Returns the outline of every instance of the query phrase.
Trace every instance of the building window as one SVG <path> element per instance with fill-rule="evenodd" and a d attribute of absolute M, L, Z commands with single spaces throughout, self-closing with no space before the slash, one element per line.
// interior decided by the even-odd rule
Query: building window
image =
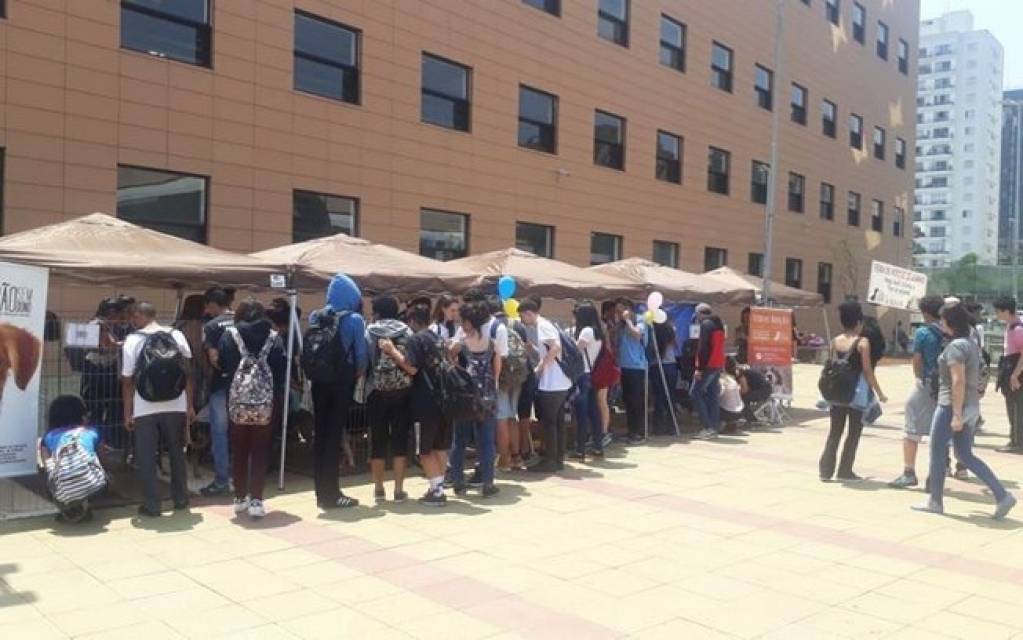
<path fill-rule="evenodd" d="M 879 21 L 877 27 L 877 34 L 876 47 L 877 55 L 882 59 L 887 61 L 888 57 L 889 27 L 884 23 Z"/>
<path fill-rule="evenodd" d="M 728 250 L 723 248 L 711 247 L 705 247 L 704 264 L 704 271 L 710 271 L 727 265 Z"/>
<path fill-rule="evenodd" d="M 707 187 L 709 191 L 725 195 L 729 194 L 730 152 L 710 146 L 708 160 L 708 183 Z"/>
<path fill-rule="evenodd" d="M 894 210 L 893 227 L 892 231 L 893 237 L 899 238 L 903 237 L 905 225 L 905 209 L 896 206 Z"/>
<path fill-rule="evenodd" d="M 653 240 L 652 258 L 653 262 L 663 266 L 674 268 L 679 268 L 680 247 L 679 243 L 665 241 Z"/>
<path fill-rule="evenodd" d="M 909 44 L 904 40 L 899 38 L 897 46 L 897 63 L 899 72 L 904 75 L 908 75 L 909 61 Z"/>
<path fill-rule="evenodd" d="M 468 253 L 468 231 L 469 219 L 468 215 L 423 208 L 420 212 L 420 242 L 419 253 L 423 256 L 444 261 L 465 257 Z"/>
<path fill-rule="evenodd" d="M 594 137 L 594 164 L 618 170 L 624 170 L 625 138 L 625 120 L 615 115 L 597 110 L 595 114 Z"/>
<path fill-rule="evenodd" d="M 657 135 L 656 166 L 656 179 L 681 185 L 682 179 L 683 142 L 681 137 L 659 130 Z"/>
<path fill-rule="evenodd" d="M 851 114 L 849 120 L 849 134 L 850 146 L 855 149 L 859 150 L 863 150 L 863 121 L 861 117 L 855 114 Z"/>
<path fill-rule="evenodd" d="M 768 183 L 770 176 L 770 166 L 766 163 L 754 160 L 752 161 L 751 176 L 751 193 L 750 197 L 752 202 L 760 204 L 766 204 L 768 196 Z"/>
<path fill-rule="evenodd" d="M 604 39 L 624 47 L 628 47 L 628 18 L 629 0 L 599 0 L 598 17 L 598 35 Z"/>
<path fill-rule="evenodd" d="M 797 288 L 802 288 L 802 259 L 786 258 L 785 267 L 785 282 L 786 286 Z"/>
<path fill-rule="evenodd" d="M 806 125 L 807 119 L 808 89 L 796 83 L 792 83 L 791 90 L 791 120 L 797 124 Z"/>
<path fill-rule="evenodd" d="M 6 18 L 6 0 L 0 0 L 0 19 Z M 2 230 L 0 230 L 0 235 L 2 235 Z"/>
<path fill-rule="evenodd" d="M 832 296 L 832 286 L 833 268 L 831 263 L 818 263 L 817 278 L 817 292 L 822 296 L 824 304 L 830 304 Z"/>
<path fill-rule="evenodd" d="M 758 64 L 754 69 L 755 90 L 757 105 L 762 108 L 768 110 L 772 110 L 773 106 L 773 72 L 766 68 Z"/>
<path fill-rule="evenodd" d="M 752 252 L 748 254 L 747 274 L 748 273 L 753 276 L 762 277 L 764 273 L 764 256 L 762 253 Z"/>
<path fill-rule="evenodd" d="M 5 171 L 5 149 L 0 147 L 0 237 L 4 236 L 5 221 L 4 210 L 4 196 L 5 180 L 6 176 Z"/>
<path fill-rule="evenodd" d="M 596 232 L 591 233 L 591 248 L 590 265 L 599 265 L 617 261 L 622 259 L 622 250 L 623 240 L 622 236 Z"/>
<path fill-rule="evenodd" d="M 125 165 L 118 165 L 117 217 L 137 225 L 196 242 L 205 244 L 207 236 L 208 177 Z"/>
<path fill-rule="evenodd" d="M 470 131 L 470 84 L 471 68 L 424 53 L 422 57 L 422 94 L 421 117 L 423 122 L 466 132 Z"/>
<path fill-rule="evenodd" d="M 820 189 L 820 210 L 819 214 L 821 219 L 832 221 L 834 218 L 834 208 L 835 188 L 831 184 L 822 182 Z"/>
<path fill-rule="evenodd" d="M 840 25 L 840 0 L 825 0 L 825 18 L 831 23 L 835 25 Z"/>
<path fill-rule="evenodd" d="M 804 213 L 805 188 L 805 176 L 790 171 L 788 185 L 788 208 L 790 212 Z"/>
<path fill-rule="evenodd" d="M 546 225 L 523 222 L 516 222 L 516 248 L 527 251 L 544 258 L 554 258 L 554 227 Z"/>
<path fill-rule="evenodd" d="M 518 144 L 522 147 L 553 154 L 557 152 L 557 116 L 558 98 L 551 94 L 520 85 L 519 91 Z"/>
<path fill-rule="evenodd" d="M 882 202 L 878 200 L 872 200 L 871 221 L 871 230 L 879 233 L 883 232 L 884 222 L 884 206 Z"/>
<path fill-rule="evenodd" d="M 539 9 L 552 15 L 560 17 L 561 9 L 561 0 L 521 0 L 526 4 L 535 8 Z"/>
<path fill-rule="evenodd" d="M 900 138 L 896 138 L 895 143 L 895 163 L 898 169 L 906 169 L 906 143 L 904 139 Z"/>
<path fill-rule="evenodd" d="M 661 19 L 660 54 L 660 63 L 681 72 L 685 72 L 685 51 L 687 35 L 687 26 L 662 14 Z"/>
<path fill-rule="evenodd" d="M 885 160 L 886 134 L 884 129 L 880 127 L 875 127 L 873 137 L 873 151 L 875 159 Z"/>
<path fill-rule="evenodd" d="M 120 25 L 121 48 L 195 65 L 209 67 L 211 59 L 211 34 L 209 0 L 177 0 L 173 2 L 159 2 L 152 0 L 121 0 Z"/>
<path fill-rule="evenodd" d="M 822 100 L 822 134 L 828 137 L 836 138 L 837 134 L 837 109 L 835 104 L 828 100 Z"/>
<path fill-rule="evenodd" d="M 715 42 L 712 44 L 711 85 L 719 89 L 728 92 L 732 92 L 733 56 L 733 51 L 729 48 Z"/>
<path fill-rule="evenodd" d="M 847 197 L 847 223 L 849 226 L 856 227 L 860 227 L 860 217 L 861 197 L 858 193 L 850 191 Z"/>
<path fill-rule="evenodd" d="M 301 91 L 353 104 L 359 104 L 360 81 L 359 68 L 359 32 L 335 22 L 301 12 L 294 12 L 294 89 Z"/>
<path fill-rule="evenodd" d="M 358 209 L 359 201 L 355 198 L 298 190 L 293 190 L 293 227 L 292 232 L 293 242 L 301 242 L 343 233 L 353 237 L 357 236 Z"/>
<path fill-rule="evenodd" d="M 865 32 L 866 10 L 860 3 L 854 3 L 852 15 L 853 35 L 854 40 L 861 44 L 865 44 Z"/>

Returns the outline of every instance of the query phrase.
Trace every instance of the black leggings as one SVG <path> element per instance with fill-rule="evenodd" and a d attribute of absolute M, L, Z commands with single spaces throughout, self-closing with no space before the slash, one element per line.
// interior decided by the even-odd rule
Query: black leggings
<path fill-rule="evenodd" d="M 863 412 L 846 406 L 833 405 L 830 409 L 830 428 L 826 444 L 819 463 L 821 479 L 831 479 L 836 473 L 836 461 L 839 445 L 848 421 L 848 433 L 846 437 L 837 471 L 838 477 L 849 477 L 853 475 L 853 469 L 859 441 L 863 428 Z"/>

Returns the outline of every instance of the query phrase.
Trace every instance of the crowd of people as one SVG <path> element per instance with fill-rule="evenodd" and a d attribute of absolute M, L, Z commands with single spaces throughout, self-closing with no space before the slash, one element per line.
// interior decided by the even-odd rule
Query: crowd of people
<path fill-rule="evenodd" d="M 302 349 L 289 364 L 284 340 L 293 312 L 286 299 L 277 299 L 267 308 L 251 299 L 234 306 L 233 291 L 217 288 L 187 299 L 174 327 L 159 325 L 153 305 L 125 298 L 104 300 L 96 314 L 102 330 L 99 350 L 86 356 L 80 367 L 103 367 L 104 376 L 83 382 L 81 398 L 63 397 L 56 400 L 42 451 L 52 458 L 69 440 L 94 453 L 102 434 L 82 428 L 86 419 L 108 426 L 120 411 L 120 425 L 131 435 L 143 496 L 139 514 L 153 518 L 162 514 L 157 468 L 162 450 L 169 454 L 173 509 L 188 508 L 185 452 L 199 409 L 209 426 L 214 478 L 200 492 L 204 497 L 232 497 L 235 513 L 264 517 L 265 479 L 274 442 L 282 437 L 284 397 L 288 367 L 298 390 L 307 384 L 313 412 L 311 454 L 317 506 L 325 510 L 358 506 L 359 501 L 339 488 L 341 456 L 353 404 L 364 404 L 369 428 L 369 459 L 374 501 L 407 501 L 406 478 L 412 460 L 421 466 L 429 484 L 419 503 L 438 507 L 476 487 L 484 499 L 499 494 L 498 475 L 520 471 L 556 475 L 567 460 L 601 459 L 611 442 L 611 394 L 620 392 L 627 431 L 625 445 L 643 444 L 648 433 L 661 434 L 677 433 L 679 403 L 694 412 L 700 423 L 696 438 L 712 439 L 743 421 L 756 424 L 755 406 L 770 399 L 773 386 L 763 373 L 740 364 L 749 330 L 745 316 L 734 336 L 738 358 L 726 355 L 725 325 L 708 304 L 696 305 L 691 336 L 679 337 L 671 322 L 648 322 L 629 299 L 575 305 L 571 327 L 566 332 L 541 314 L 543 299 L 526 295 L 509 318 L 501 298 L 473 289 L 460 298 L 414 299 L 403 308 L 394 296 L 372 298 L 370 319 L 363 318 L 363 294 L 351 279 L 340 273 L 329 283 L 324 306 L 310 314 Z M 931 435 L 927 502 L 918 508 L 941 513 L 944 475 L 974 473 L 988 485 L 997 503 L 995 517 L 1004 517 L 1016 501 L 972 450 L 972 439 L 981 422 L 979 399 L 986 388 L 987 355 L 975 326 L 977 307 L 928 295 L 919 302 L 926 323 L 916 330 L 911 348 L 917 385 L 907 401 L 902 474 L 890 483 L 895 489 L 917 486 L 916 457 L 923 436 Z M 853 382 L 847 398 L 827 398 L 831 424 L 819 464 L 820 480 L 859 481 L 854 469 L 860 435 L 872 408 L 888 401 L 874 371 L 886 348 L 883 333 L 855 301 L 838 307 L 842 331 L 830 344 L 833 357 L 847 363 Z M 1012 436 L 1007 450 L 1021 451 L 1023 325 L 1017 318 L 1014 299 L 996 300 L 998 318 L 1007 324 L 1006 353 L 996 387 L 1005 394 Z M 575 439 L 568 442 L 565 419 L 568 405 L 574 418 Z M 477 464 L 466 474 L 466 451 L 473 446 Z M 387 460 L 391 460 L 392 490 L 386 488 Z M 96 394 L 101 383 L 121 393 Z M 534 452 L 533 424 L 541 446 Z M 116 385 L 105 374 L 114 366 Z M 652 396 L 652 413 L 648 415 L 647 392 Z M 951 471 L 950 442 L 957 468 Z"/>

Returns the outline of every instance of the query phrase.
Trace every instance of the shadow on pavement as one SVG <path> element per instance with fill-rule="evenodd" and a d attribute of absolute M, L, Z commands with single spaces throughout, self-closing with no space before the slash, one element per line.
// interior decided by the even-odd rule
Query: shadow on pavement
<path fill-rule="evenodd" d="M 137 515 L 132 515 L 131 524 L 133 528 L 163 533 L 185 532 L 191 530 L 204 520 L 202 514 L 190 511 L 177 511 L 154 518 Z"/>

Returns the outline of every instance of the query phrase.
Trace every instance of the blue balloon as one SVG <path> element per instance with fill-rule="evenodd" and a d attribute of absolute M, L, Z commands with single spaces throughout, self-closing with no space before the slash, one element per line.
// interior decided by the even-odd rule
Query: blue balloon
<path fill-rule="evenodd" d="M 516 283 L 513 277 L 505 275 L 500 278 L 498 282 L 498 293 L 501 299 L 504 300 L 510 299 L 514 294 L 516 287 Z"/>

